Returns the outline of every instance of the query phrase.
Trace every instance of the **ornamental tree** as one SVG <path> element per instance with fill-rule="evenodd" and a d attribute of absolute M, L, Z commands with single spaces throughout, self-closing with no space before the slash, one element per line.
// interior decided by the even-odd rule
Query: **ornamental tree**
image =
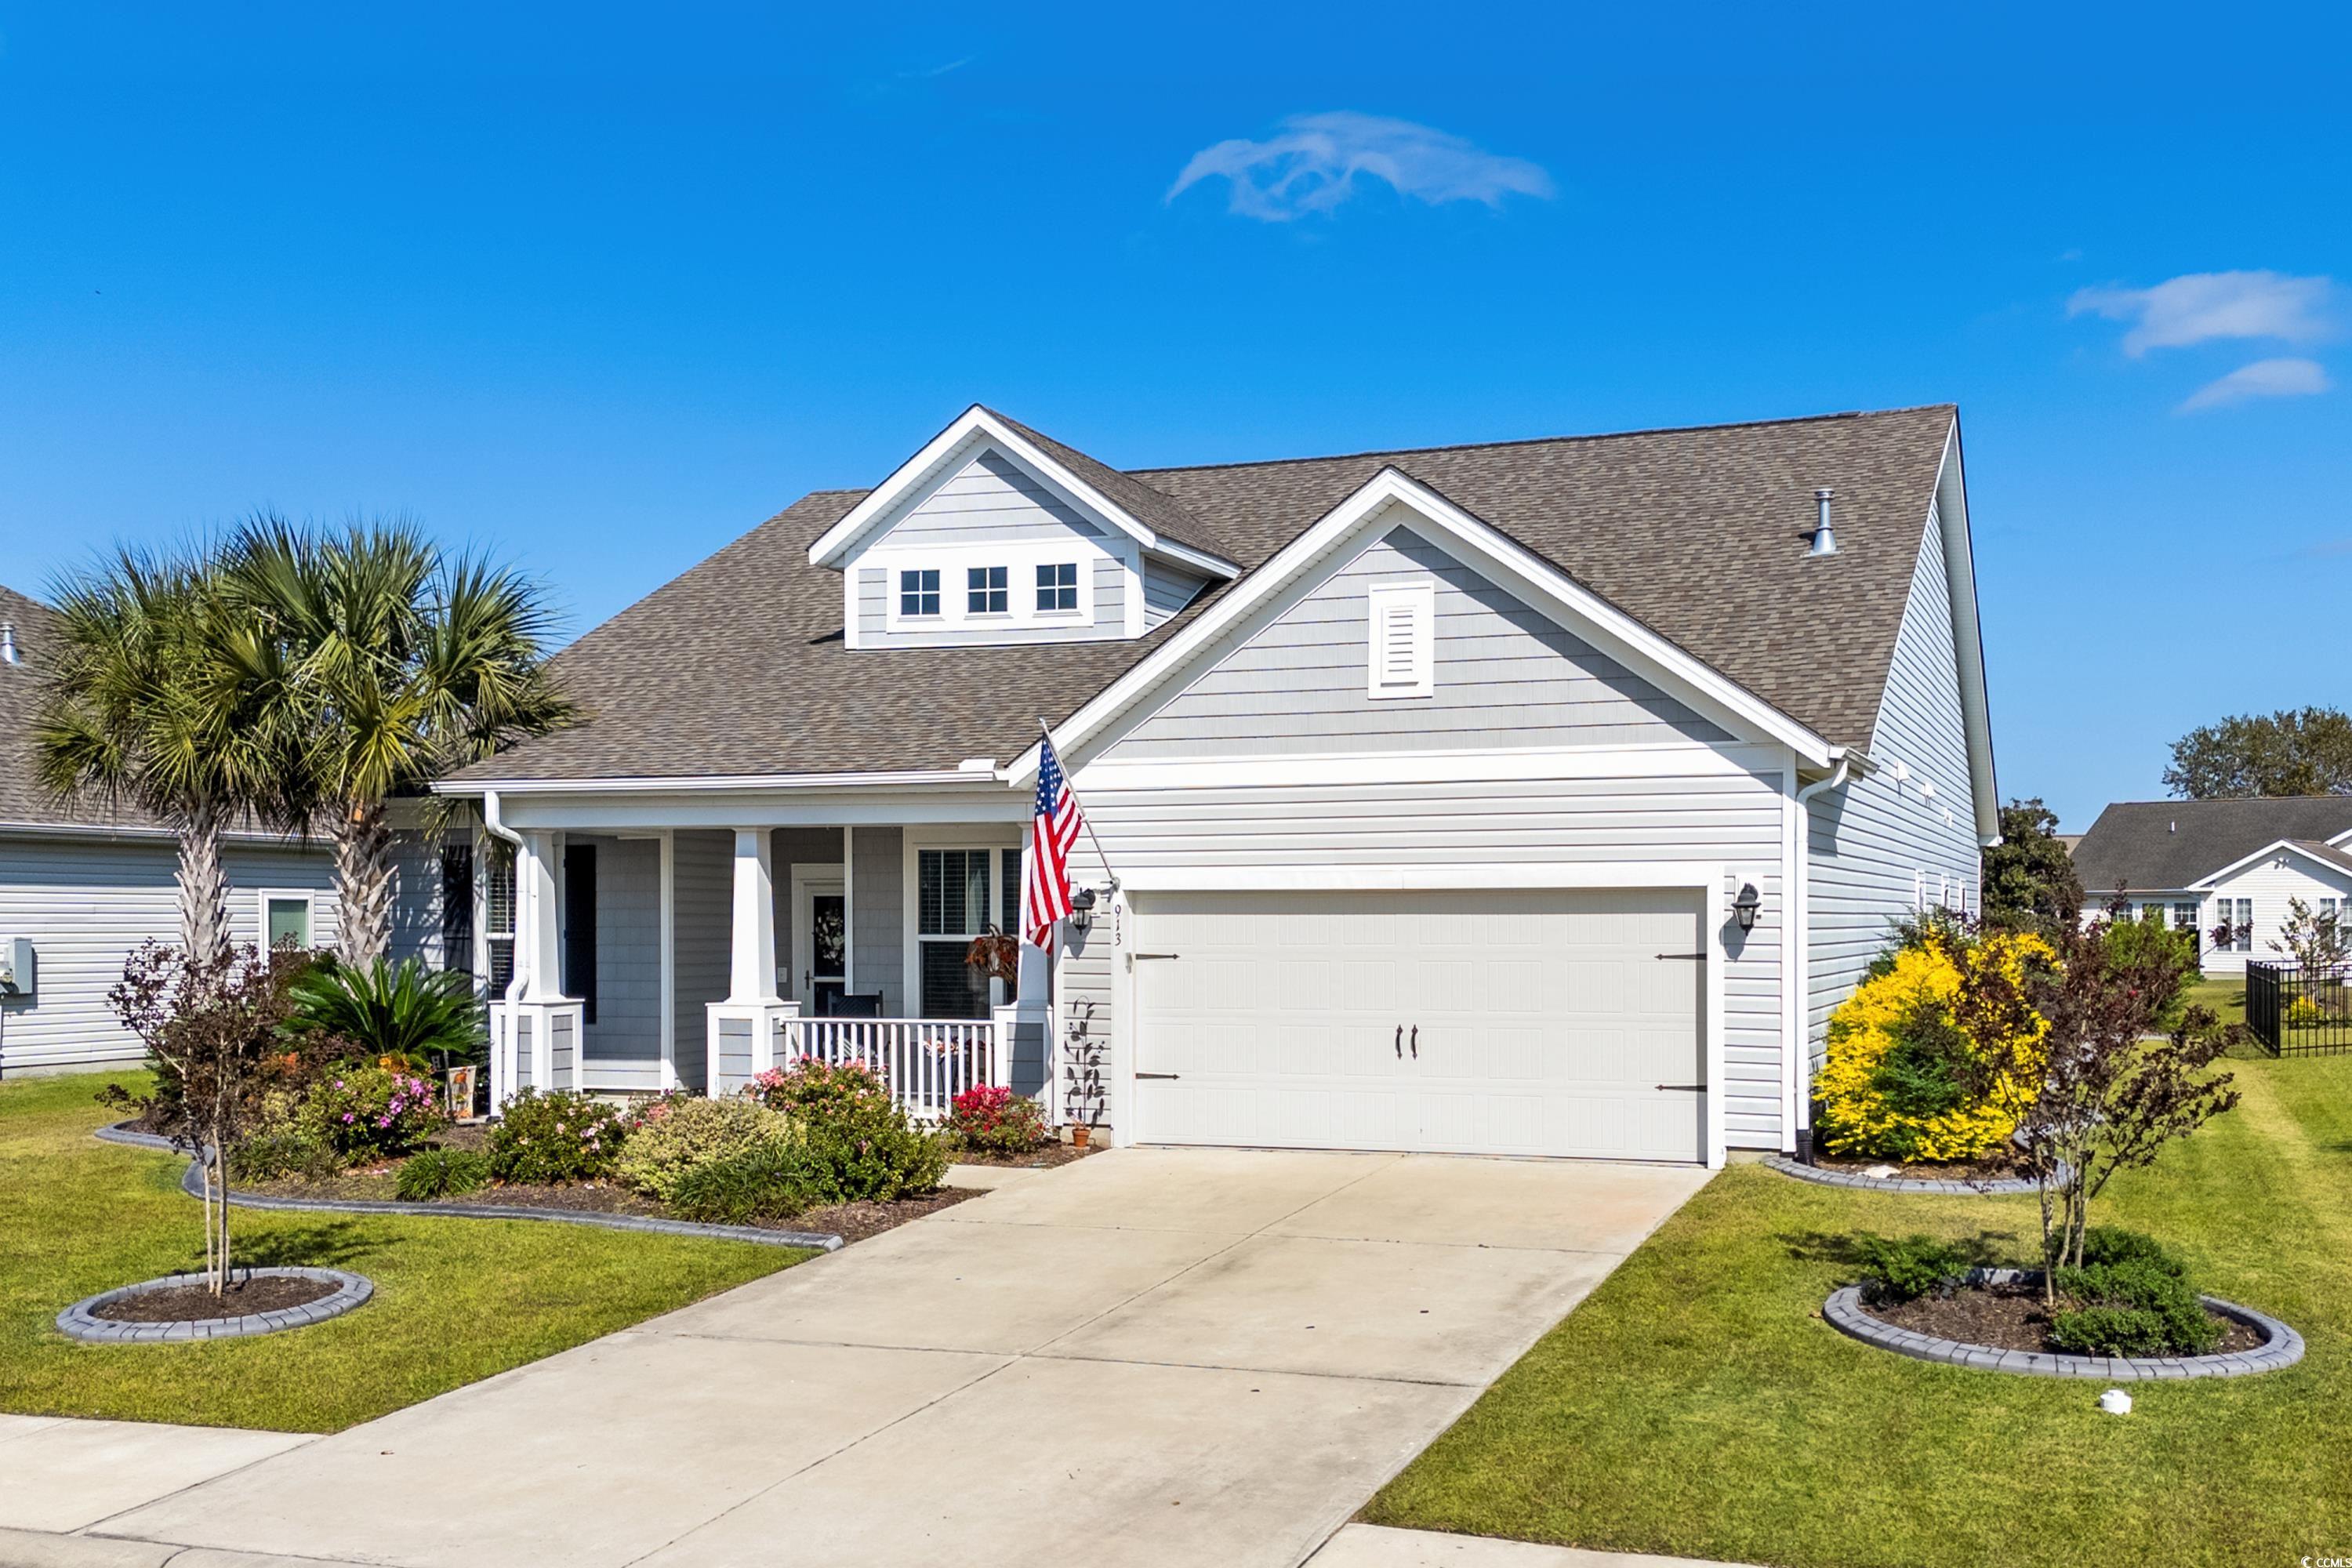
<path fill-rule="evenodd" d="M 2301 898 L 2289 899 L 2289 918 L 2283 923 L 2279 938 L 2266 944 L 2273 951 L 2288 954 L 2305 975 L 2318 974 L 2341 966 L 2352 958 L 2352 929 L 2334 909 L 2315 912 Z"/>
<path fill-rule="evenodd" d="M 1983 1047 L 1966 1067 L 1986 1095 L 2015 1095 L 2017 1163 L 2036 1184 L 2041 1201 L 2044 1301 L 2055 1306 L 2055 1271 L 2081 1264 L 2091 1205 L 2117 1172 L 2151 1164 L 2168 1142 L 2189 1135 L 2240 1101 L 2229 1073 L 2208 1070 L 2242 1032 L 2242 1026 L 2222 1027 L 2209 1008 L 2190 1007 L 2168 1037 L 2149 1037 L 2186 977 L 2185 943 L 2109 942 L 2110 915 L 2082 925 L 2055 926 L 2046 933 L 2050 957 L 2015 968 L 1978 964 L 1964 971 L 1952 1004 L 1955 1017 Z M 2033 1040 L 2031 1058 L 2016 1042 Z"/>

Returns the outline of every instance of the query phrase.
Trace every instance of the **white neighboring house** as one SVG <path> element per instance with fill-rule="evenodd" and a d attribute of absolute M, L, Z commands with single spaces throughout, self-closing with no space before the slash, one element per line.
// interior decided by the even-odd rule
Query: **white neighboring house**
<path fill-rule="evenodd" d="M 2293 900 L 2352 919 L 2352 795 L 2116 803 L 2107 806 L 2074 850 L 2074 863 L 2085 892 L 2085 917 L 2103 912 L 2119 893 L 2137 919 L 2160 918 L 2198 934 L 2202 965 L 2208 973 L 2242 973 L 2248 960 L 2292 963 L 2292 956 L 2276 945 Z M 2225 922 L 2233 928 L 2233 941 L 2220 946 L 2213 934 Z"/>
<path fill-rule="evenodd" d="M 1936 901 L 1972 908 L 1996 800 L 1957 413 L 1948 406 L 1736 426 L 1123 473 L 984 407 L 969 409 L 871 489 L 813 493 L 578 641 L 556 663 L 587 721 L 524 743 L 436 786 L 476 804 L 482 822 L 471 949 L 493 992 L 494 1093 L 532 1085 L 723 1092 L 800 1053 L 880 1059 L 919 1110 L 985 1076 L 1128 1142 L 1415 1150 L 1720 1163 L 1727 1148 L 1795 1149 L 1825 1021 L 1902 914 Z M 965 964 L 968 943 L 992 923 L 1017 929 L 1021 844 L 1033 808 L 1039 718 L 1048 719 L 1093 827 L 1073 868 L 1094 900 L 1007 987 Z M 447 881 L 421 858 L 402 906 L 420 931 Z"/>
<path fill-rule="evenodd" d="M 34 769 L 31 727 L 41 700 L 41 669 L 55 646 L 53 611 L 26 596 L 0 586 L 0 962 L 7 961 L 18 939 L 31 944 L 32 972 L 0 988 L 0 1077 L 137 1063 L 142 1046 L 120 1026 L 106 999 L 131 951 L 147 940 L 177 943 L 181 931 L 175 882 L 176 844 L 170 831 L 133 810 L 110 811 L 94 804 L 58 805 L 38 786 Z M 337 908 L 327 854 L 268 835 L 231 834 L 224 847 L 233 939 L 240 943 L 288 938 L 305 945 L 330 945 L 335 938 Z"/>

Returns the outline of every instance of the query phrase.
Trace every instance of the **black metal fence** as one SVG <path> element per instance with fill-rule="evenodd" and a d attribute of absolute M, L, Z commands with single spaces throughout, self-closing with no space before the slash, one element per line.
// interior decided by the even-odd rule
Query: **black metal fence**
<path fill-rule="evenodd" d="M 2249 1030 L 2273 1056 L 2342 1054 L 2352 1051 L 2352 965 L 2307 972 L 2300 967 L 2249 960 L 2245 974 L 2246 1018 Z"/>

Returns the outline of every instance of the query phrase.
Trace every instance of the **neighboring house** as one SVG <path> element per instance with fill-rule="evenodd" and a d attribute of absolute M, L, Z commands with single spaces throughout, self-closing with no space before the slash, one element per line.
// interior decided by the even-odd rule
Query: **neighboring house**
<path fill-rule="evenodd" d="M 2084 889 L 2086 915 L 2102 913 L 2121 895 L 2137 919 L 2163 919 L 2178 929 L 2197 933 L 2207 973 L 2242 973 L 2247 961 L 2293 962 L 2276 944 L 2292 900 L 2300 899 L 2315 912 L 2331 910 L 2352 919 L 2352 795 L 2116 803 L 2106 807 L 2074 851 L 2074 868 Z M 2218 927 L 2232 926 L 2232 940 L 2225 945 L 2212 941 Z"/>
<path fill-rule="evenodd" d="M 57 647 L 55 613 L 36 601 L 0 586 L 0 960 L 17 938 L 31 942 L 34 973 L 0 990 L 0 1076 L 140 1061 L 142 1048 L 117 1022 L 107 999 L 131 950 L 149 940 L 177 943 L 181 932 L 175 878 L 176 843 L 170 830 L 137 811 L 85 801 L 61 806 L 37 782 L 31 733 L 41 699 L 41 670 Z M 326 853 L 262 834 L 231 834 L 224 847 L 233 938 L 240 943 L 285 939 L 307 945 L 328 945 L 336 934 L 336 906 Z"/>
<path fill-rule="evenodd" d="M 1935 902 L 1971 907 L 1996 801 L 1956 410 L 1944 406 L 1759 424 L 1123 473 L 980 406 L 960 417 L 873 489 L 815 492 L 580 639 L 556 666 L 588 717 L 436 786 L 478 803 L 495 859 L 475 899 L 474 954 L 495 989 L 495 1088 L 726 1089 L 797 1052 L 880 1055 L 918 1104 L 984 1072 L 1129 1142 L 1453 1151 L 1720 1162 L 1727 1147 L 1792 1149 L 1807 1122 L 1807 1058 L 1897 916 Z M 1051 955 L 1025 948 L 1015 996 L 964 963 L 973 936 L 1016 921 L 1022 838 L 1033 806 L 1040 718 L 1050 721 L 1093 828 L 1076 868 L 1096 900 Z"/>

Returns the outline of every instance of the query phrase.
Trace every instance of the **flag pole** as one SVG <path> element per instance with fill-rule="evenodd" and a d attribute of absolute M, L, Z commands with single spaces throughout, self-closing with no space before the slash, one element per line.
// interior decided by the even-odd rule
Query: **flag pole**
<path fill-rule="evenodd" d="M 1120 885 L 1118 878 L 1093 826 L 1090 816 L 1085 812 L 1081 804 L 1080 819 L 1101 860 L 1112 890 L 1116 891 Z M 1038 722 L 1046 745 L 1054 749 L 1057 759 L 1060 755 L 1058 748 L 1054 745 L 1049 725 L 1041 716 Z M 1075 784 L 1065 766 L 1065 784 L 1076 798 Z"/>

